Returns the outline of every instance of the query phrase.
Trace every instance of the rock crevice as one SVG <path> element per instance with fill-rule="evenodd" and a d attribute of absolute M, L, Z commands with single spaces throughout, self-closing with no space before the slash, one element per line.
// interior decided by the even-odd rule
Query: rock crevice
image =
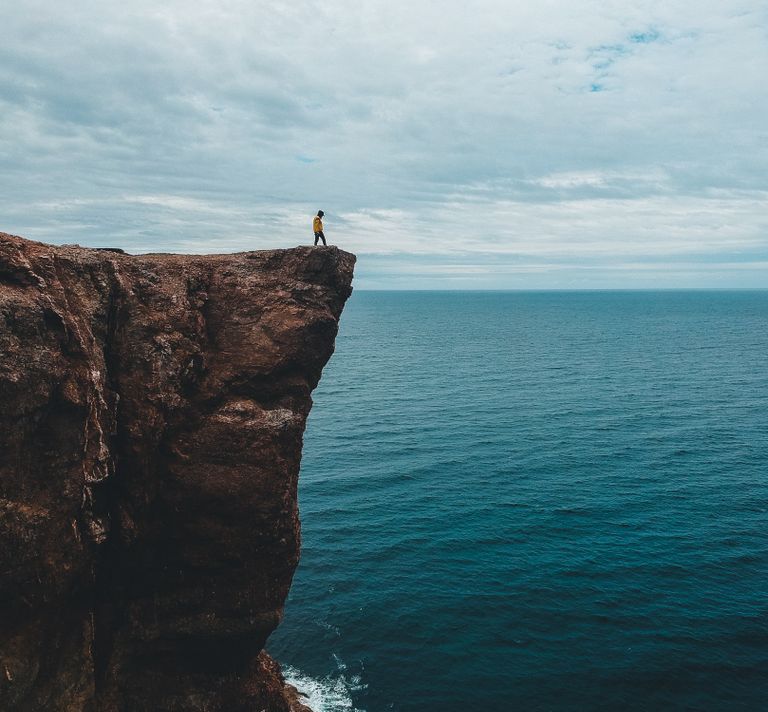
<path fill-rule="evenodd" d="M 351 291 L 354 256 L 334 248 L 300 248 L 216 256 L 128 255 L 115 251 L 43 245 L 0 233 L 0 601 L 0 708 L 11 710 L 227 710 L 291 710 L 298 703 L 283 688 L 277 667 L 262 653 L 264 642 L 278 623 L 298 557 L 300 543 L 296 491 L 303 432 L 314 388 L 332 351 L 341 310 Z"/>

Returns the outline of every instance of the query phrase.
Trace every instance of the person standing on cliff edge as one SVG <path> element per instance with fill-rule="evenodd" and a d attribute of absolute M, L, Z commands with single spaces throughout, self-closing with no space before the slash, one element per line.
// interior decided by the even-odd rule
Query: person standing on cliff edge
<path fill-rule="evenodd" d="M 322 219 L 325 213 L 321 210 L 319 210 L 313 221 L 314 241 L 314 245 L 317 246 L 319 238 L 320 240 L 321 238 L 324 246 L 327 244 L 325 238 L 323 231 L 323 226 Z"/>

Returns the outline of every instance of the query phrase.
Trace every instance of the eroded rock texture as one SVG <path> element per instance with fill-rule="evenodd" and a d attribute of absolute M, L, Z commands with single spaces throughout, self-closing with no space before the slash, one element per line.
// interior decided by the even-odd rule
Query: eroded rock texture
<path fill-rule="evenodd" d="M 218 256 L 132 255 L 73 247 L 52 247 L 0 233 L 0 696 L 0 710 L 194 711 L 290 710 L 277 667 L 260 651 L 278 622 L 300 551 L 296 491 L 304 426 L 322 368 L 332 354 L 339 316 L 351 289 L 354 256 L 333 248 L 301 248 Z"/>

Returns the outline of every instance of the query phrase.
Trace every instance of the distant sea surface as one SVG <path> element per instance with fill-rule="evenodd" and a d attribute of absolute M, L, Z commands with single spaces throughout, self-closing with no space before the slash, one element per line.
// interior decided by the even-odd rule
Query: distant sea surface
<path fill-rule="evenodd" d="M 438 712 L 620 710 L 768 710 L 768 291 L 686 292 L 355 292 L 344 312 L 336 351 L 318 387 L 306 434 L 300 488 L 304 548 L 282 624 L 267 647 L 286 668 L 288 677 L 309 693 L 316 712 L 367 711 Z"/>

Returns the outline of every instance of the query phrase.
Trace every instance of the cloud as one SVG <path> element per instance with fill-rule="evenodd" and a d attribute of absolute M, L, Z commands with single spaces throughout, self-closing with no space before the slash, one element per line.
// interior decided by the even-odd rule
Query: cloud
<path fill-rule="evenodd" d="M 522 260 L 550 260 L 558 275 L 569 261 L 580 274 L 589 274 L 585 260 L 623 284 L 628 255 L 649 260 L 663 256 L 670 274 L 693 257 L 712 256 L 727 266 L 734 251 L 753 256 L 755 280 L 768 287 L 762 258 L 768 244 L 764 220 L 768 155 L 764 126 L 768 98 L 761 84 L 768 65 L 768 9 L 759 1 L 557 0 L 512 6 L 504 0 L 399 2 L 336 0 L 256 3 L 237 0 L 149 3 L 30 0 L 3 10 L 4 42 L 0 52 L 0 229 L 52 241 L 199 252 L 289 245 L 309 241 L 309 218 L 322 206 L 331 238 L 358 251 L 366 262 L 424 267 L 427 254 L 438 264 L 472 254 L 491 255 L 514 268 Z M 465 274 L 480 286 L 491 271 Z M 710 271 L 700 273 L 701 285 L 714 282 Z"/>

